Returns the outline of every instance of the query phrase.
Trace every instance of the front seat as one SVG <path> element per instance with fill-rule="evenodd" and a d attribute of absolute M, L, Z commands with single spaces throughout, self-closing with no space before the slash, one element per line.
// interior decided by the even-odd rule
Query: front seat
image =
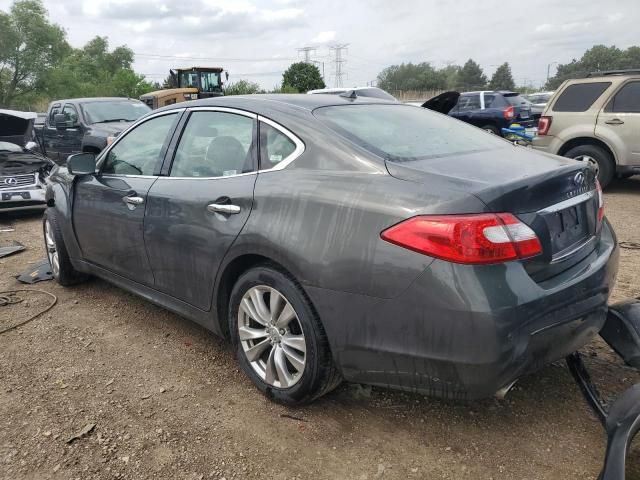
<path fill-rule="evenodd" d="M 212 171 L 214 176 L 218 176 L 231 175 L 243 173 L 243 170 L 247 154 L 239 140 L 230 136 L 220 136 L 215 138 L 210 142 L 205 155 L 205 164 L 207 169 Z"/>

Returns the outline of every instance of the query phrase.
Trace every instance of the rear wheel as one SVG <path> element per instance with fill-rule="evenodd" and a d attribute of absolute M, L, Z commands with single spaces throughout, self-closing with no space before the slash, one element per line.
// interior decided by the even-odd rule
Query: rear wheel
<path fill-rule="evenodd" d="M 240 365 L 259 390 L 275 401 L 286 404 L 299 404 L 311 401 L 330 391 L 340 383 L 341 378 L 333 362 L 324 330 L 307 297 L 295 280 L 287 274 L 270 265 L 264 265 L 249 270 L 239 278 L 231 294 L 229 314 L 229 328 Z"/>
<path fill-rule="evenodd" d="M 46 252 L 52 271 L 54 277 L 62 286 L 68 286 L 85 280 L 87 276 L 75 270 L 70 261 L 64 241 L 60 230 L 55 211 L 51 209 L 47 209 L 43 218 L 43 229 Z"/>
<path fill-rule="evenodd" d="M 604 148 L 594 145 L 583 145 L 572 148 L 564 154 L 564 156 L 577 160 L 590 163 L 597 169 L 598 175 L 598 179 L 603 189 L 613 180 L 615 173 L 615 165 L 612 156 Z"/>
<path fill-rule="evenodd" d="M 501 135 L 501 132 L 496 126 L 488 124 L 489 125 L 482 126 L 481 128 L 486 131 L 493 134 L 497 135 Z"/>

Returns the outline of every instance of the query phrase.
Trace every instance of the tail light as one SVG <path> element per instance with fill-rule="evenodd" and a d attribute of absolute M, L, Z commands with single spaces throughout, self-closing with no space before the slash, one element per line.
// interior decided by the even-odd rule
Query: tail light
<path fill-rule="evenodd" d="M 513 106 L 509 106 L 503 110 L 503 115 L 506 120 L 511 120 L 514 118 L 515 114 L 515 110 Z"/>
<path fill-rule="evenodd" d="M 490 264 L 531 257 L 542 252 L 541 244 L 534 231 L 510 213 L 489 214 L 428 216 L 414 217 L 393 226 L 381 233 L 381 238 L 396 245 L 424 254 L 452 262 L 466 264 Z"/>
<path fill-rule="evenodd" d="M 546 116 L 541 116 L 539 120 L 538 127 L 538 136 L 542 136 L 547 135 L 551 125 L 552 121 L 552 117 Z"/>
<path fill-rule="evenodd" d="M 600 183 L 596 178 L 596 186 L 598 198 L 598 209 L 597 220 L 598 230 L 600 229 L 604 216 L 604 203 L 603 192 Z"/>

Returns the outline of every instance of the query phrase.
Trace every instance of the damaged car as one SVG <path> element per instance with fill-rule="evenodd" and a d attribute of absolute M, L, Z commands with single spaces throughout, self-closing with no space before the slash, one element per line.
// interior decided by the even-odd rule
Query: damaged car
<path fill-rule="evenodd" d="M 46 180 L 55 164 L 50 160 L 38 152 L 39 148 L 33 133 L 33 126 L 37 113 L 8 110 L 0 110 L 0 212 L 39 209 L 45 208 L 45 188 Z"/>

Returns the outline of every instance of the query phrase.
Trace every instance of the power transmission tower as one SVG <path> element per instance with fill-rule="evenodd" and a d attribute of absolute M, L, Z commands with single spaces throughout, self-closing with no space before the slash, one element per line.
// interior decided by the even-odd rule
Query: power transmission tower
<path fill-rule="evenodd" d="M 307 47 L 298 48 L 297 51 L 299 52 L 303 52 L 304 54 L 304 62 L 307 63 L 312 63 L 311 56 L 316 50 L 317 49 L 314 47 L 305 46 Z"/>
<path fill-rule="evenodd" d="M 346 63 L 346 59 L 343 58 L 342 52 L 347 50 L 349 44 L 337 44 L 330 47 L 331 50 L 335 52 L 335 87 L 343 87 L 343 78 L 345 75 L 343 68 L 344 63 Z"/>

